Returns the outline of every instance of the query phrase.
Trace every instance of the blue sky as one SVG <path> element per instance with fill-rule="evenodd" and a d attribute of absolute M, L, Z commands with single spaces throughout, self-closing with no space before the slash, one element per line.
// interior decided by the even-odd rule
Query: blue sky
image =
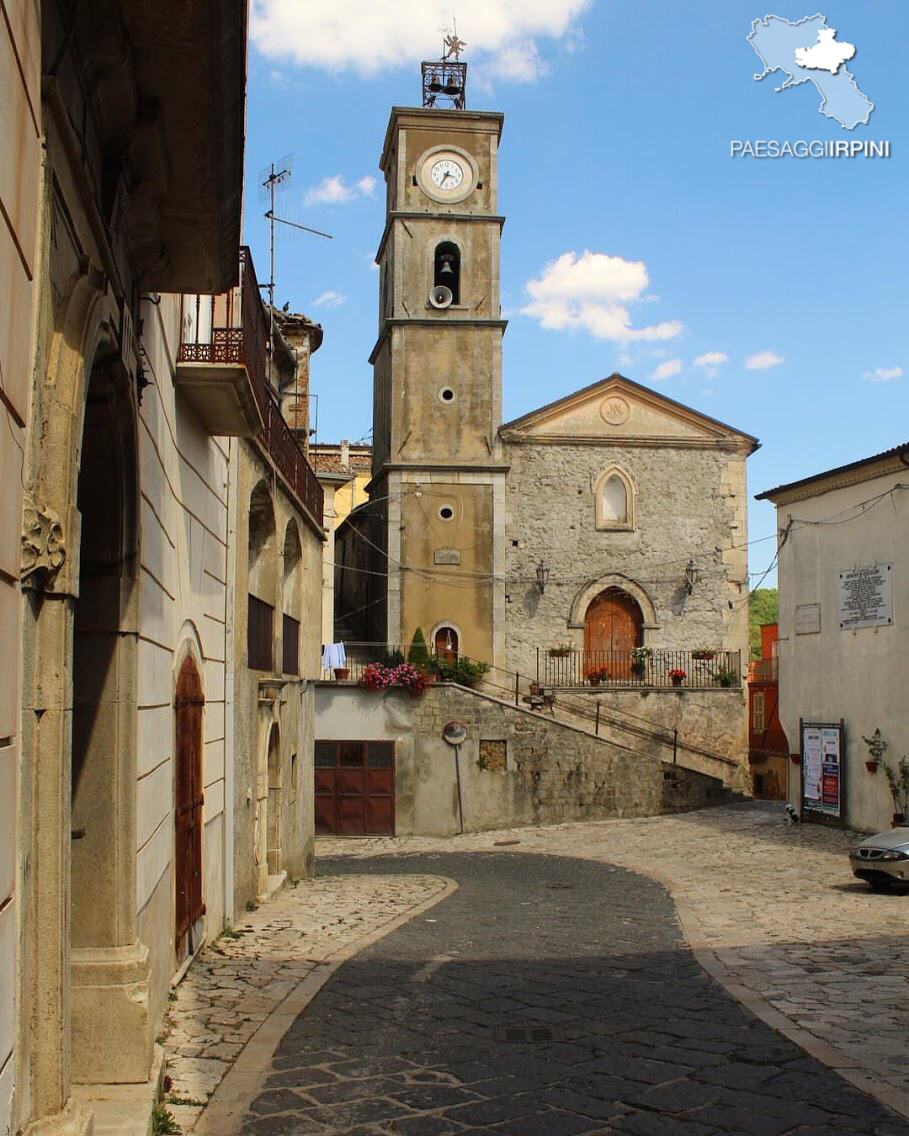
<path fill-rule="evenodd" d="M 822 99 L 812 81 L 777 92 L 785 78 L 779 71 L 755 81 L 763 65 L 746 37 L 768 11 L 749 0 L 615 3 L 610 0 L 466 0 L 455 9 L 468 65 L 468 107 L 506 113 L 499 159 L 499 207 L 507 218 L 502 245 L 502 303 L 509 325 L 504 342 L 503 384 L 506 421 L 616 371 L 760 438 L 763 447 L 749 460 L 749 494 L 887 449 L 909 438 L 907 418 L 907 131 L 909 91 L 904 76 L 904 5 L 894 1 L 822 3 L 826 25 L 857 50 L 845 66 L 874 107 L 867 124 L 848 130 L 817 111 Z M 369 438 L 372 378 L 367 359 L 377 331 L 377 275 L 372 263 L 384 222 L 384 194 L 377 165 L 390 108 L 420 102 L 420 60 L 439 56 L 440 26 L 451 18 L 447 0 L 400 0 L 396 7 L 364 0 L 254 0 L 249 72 L 245 233 L 262 280 L 268 276 L 268 234 L 256 185 L 261 169 L 292 153 L 294 180 L 279 200 L 278 213 L 333 235 L 334 240 L 279 232 L 275 297 L 323 324 L 326 337 L 312 365 L 320 441 Z M 890 141 L 889 159 L 731 158 L 731 141 Z M 773 559 L 774 510 L 752 499 L 749 514 L 752 584 Z M 818 12 L 797 2 L 768 10 L 795 22 Z"/>

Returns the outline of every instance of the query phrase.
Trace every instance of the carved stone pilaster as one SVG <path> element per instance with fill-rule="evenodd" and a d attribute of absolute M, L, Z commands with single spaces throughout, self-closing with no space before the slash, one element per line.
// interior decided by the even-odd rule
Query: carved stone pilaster
<path fill-rule="evenodd" d="M 39 507 L 30 494 L 25 496 L 23 509 L 21 579 L 24 586 L 43 591 L 56 576 L 66 561 L 67 551 L 63 525 L 60 516 L 48 507 Z"/>

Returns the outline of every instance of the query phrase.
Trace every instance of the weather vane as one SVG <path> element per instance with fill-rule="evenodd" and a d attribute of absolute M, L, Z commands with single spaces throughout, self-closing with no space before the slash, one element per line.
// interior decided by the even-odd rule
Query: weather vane
<path fill-rule="evenodd" d="M 451 27 L 444 25 L 438 29 L 442 37 L 442 53 L 439 60 L 422 63 L 423 81 L 423 106 L 431 108 L 446 104 L 457 110 L 466 109 L 466 78 L 467 64 L 460 62 L 460 53 L 467 45 L 457 34 L 456 20 L 453 15 Z"/>
<path fill-rule="evenodd" d="M 440 28 L 440 31 L 443 35 L 443 49 L 441 59 L 443 62 L 451 59 L 458 63 L 461 50 L 467 46 L 466 42 L 462 40 L 458 37 L 456 25 L 456 20 L 453 14 L 452 21 L 452 29 L 446 25 Z"/>

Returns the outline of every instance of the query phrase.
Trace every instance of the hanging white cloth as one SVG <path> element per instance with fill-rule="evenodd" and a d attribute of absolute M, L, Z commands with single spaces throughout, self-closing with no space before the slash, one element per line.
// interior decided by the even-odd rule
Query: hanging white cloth
<path fill-rule="evenodd" d="M 347 665 L 346 652 L 344 642 L 332 643 L 324 645 L 322 660 L 322 667 L 326 670 L 332 670 L 336 668 L 345 668 Z"/>

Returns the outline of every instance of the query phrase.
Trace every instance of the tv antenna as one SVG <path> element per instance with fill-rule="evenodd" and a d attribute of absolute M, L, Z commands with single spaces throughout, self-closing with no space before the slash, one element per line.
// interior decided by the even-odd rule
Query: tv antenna
<path fill-rule="evenodd" d="M 277 162 L 273 162 L 259 174 L 260 200 L 268 200 L 269 207 L 264 216 L 269 221 L 270 235 L 270 259 L 269 280 L 266 286 L 269 294 L 269 340 L 267 372 L 269 386 L 272 386 L 272 363 L 274 352 L 275 261 L 275 222 L 328 239 L 334 239 L 331 235 L 276 215 L 275 210 L 275 200 L 276 192 L 285 190 L 293 182 L 293 162 L 292 155 L 288 155 Z"/>

